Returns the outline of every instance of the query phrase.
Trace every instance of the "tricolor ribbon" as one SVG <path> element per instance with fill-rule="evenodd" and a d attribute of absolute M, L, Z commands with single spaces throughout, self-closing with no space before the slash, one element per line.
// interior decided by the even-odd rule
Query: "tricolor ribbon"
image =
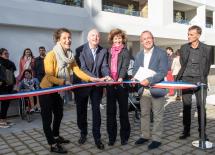
<path fill-rule="evenodd" d="M 36 90 L 24 92 L 20 92 L 12 94 L 8 94 L 0 95 L 0 101 L 3 100 L 15 99 L 22 98 L 26 97 L 37 96 L 54 93 L 59 92 L 76 89 L 77 88 L 87 87 L 94 86 L 101 86 L 110 85 L 129 84 L 136 84 L 140 82 L 132 81 L 124 81 L 122 82 L 104 82 L 88 83 L 76 84 L 70 85 L 58 86 Z M 165 81 L 161 82 L 151 86 L 151 87 L 156 88 L 166 88 L 183 89 L 190 89 L 198 87 L 197 85 L 184 82 L 168 82 Z"/>

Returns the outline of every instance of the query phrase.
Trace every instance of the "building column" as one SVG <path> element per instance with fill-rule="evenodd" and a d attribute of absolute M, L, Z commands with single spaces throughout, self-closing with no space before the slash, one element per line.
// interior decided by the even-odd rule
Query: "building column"
<path fill-rule="evenodd" d="M 215 29 L 215 11 L 213 11 L 213 29 Z"/>
<path fill-rule="evenodd" d="M 197 17 L 195 21 L 195 23 L 201 27 L 203 30 L 205 28 L 206 24 L 206 6 L 204 5 L 200 6 L 197 8 Z"/>
<path fill-rule="evenodd" d="M 153 25 L 165 25 L 173 23 L 173 0 L 148 0 L 148 17 L 150 21 Z"/>
<path fill-rule="evenodd" d="M 197 17 L 196 24 L 202 28 L 202 34 L 200 40 L 204 42 L 205 40 L 206 35 L 205 37 L 206 22 L 206 6 L 204 5 L 200 6 L 197 8 Z"/>
<path fill-rule="evenodd" d="M 99 12 L 102 10 L 102 0 L 84 0 L 84 7 L 90 15 L 92 17 L 96 16 L 98 13 Z"/>
<path fill-rule="evenodd" d="M 85 31 L 82 31 L 82 37 L 81 41 L 84 43 L 85 42 L 87 42 L 87 35 L 90 29 L 91 30 L 93 28 L 97 28 L 96 24 L 94 20 L 94 18 L 102 9 L 102 0 L 84 0 L 84 7 L 89 15 L 90 21 L 86 26 L 87 27 L 83 30 Z"/>
<path fill-rule="evenodd" d="M 93 17 L 97 15 L 101 10 L 102 12 L 102 0 L 91 0 L 93 1 L 92 4 L 92 11 L 91 9 L 92 15 Z"/>

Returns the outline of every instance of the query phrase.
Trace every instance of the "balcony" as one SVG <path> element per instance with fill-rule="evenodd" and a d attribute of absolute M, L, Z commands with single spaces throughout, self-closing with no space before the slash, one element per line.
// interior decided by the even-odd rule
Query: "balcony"
<path fill-rule="evenodd" d="M 196 16 L 197 14 L 197 8 L 194 6 L 184 4 L 180 3 L 174 1 L 173 6 L 174 11 L 173 14 L 173 21 L 176 23 L 188 25 L 190 25 Z"/>
<path fill-rule="evenodd" d="M 213 28 L 213 11 L 209 10 L 206 10 L 206 19 L 205 23 L 206 21 L 205 27 L 208 28 Z"/>
<path fill-rule="evenodd" d="M 36 1 L 40 1 L 54 3 L 65 5 L 72 6 L 80 7 L 83 7 L 83 0 L 38 0 Z"/>
<path fill-rule="evenodd" d="M 124 1 L 116 0 L 102 0 L 102 10 L 104 11 L 116 13 L 128 15 L 142 17 L 147 18 L 148 16 L 148 0 L 122 0 Z"/>
<path fill-rule="evenodd" d="M 178 15 L 174 16 L 174 22 L 177 23 L 181 24 L 190 25 L 190 20 L 181 18 L 179 18 L 176 16 Z"/>
<path fill-rule="evenodd" d="M 207 24 L 206 22 L 205 27 L 208 28 L 213 28 L 213 24 Z"/>
<path fill-rule="evenodd" d="M 140 11 L 135 11 L 123 8 L 110 6 L 104 5 L 103 6 L 103 11 L 105 11 L 110 12 L 123 14 L 135 16 L 140 16 Z"/>

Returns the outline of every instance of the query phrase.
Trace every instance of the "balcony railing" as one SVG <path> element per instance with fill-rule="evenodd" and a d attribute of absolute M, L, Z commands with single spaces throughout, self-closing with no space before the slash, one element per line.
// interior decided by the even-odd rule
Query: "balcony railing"
<path fill-rule="evenodd" d="M 206 23 L 205 26 L 207 28 L 213 28 L 213 24 L 210 24 Z"/>
<path fill-rule="evenodd" d="M 38 0 L 36 1 L 41 1 L 46 2 L 55 3 L 59 4 L 72 6 L 83 7 L 83 0 Z"/>
<path fill-rule="evenodd" d="M 123 14 L 135 16 L 140 16 L 140 11 L 129 10 L 124 8 L 116 7 L 105 5 L 103 5 L 103 11 L 105 11 L 110 12 Z"/>
<path fill-rule="evenodd" d="M 190 25 L 190 21 L 186 19 L 176 20 L 174 18 L 174 22 L 177 23 L 183 24 Z"/>

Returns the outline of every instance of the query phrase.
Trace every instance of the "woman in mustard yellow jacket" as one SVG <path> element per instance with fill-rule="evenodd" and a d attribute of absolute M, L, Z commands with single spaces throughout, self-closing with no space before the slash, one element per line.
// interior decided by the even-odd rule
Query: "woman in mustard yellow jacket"
<path fill-rule="evenodd" d="M 98 81 L 101 79 L 94 78 L 89 76 L 79 69 L 74 59 L 74 57 L 70 49 L 71 43 L 71 33 L 68 29 L 63 28 L 56 30 L 53 36 L 56 44 L 53 49 L 53 50 L 49 52 L 46 56 L 44 60 L 45 75 L 40 84 L 40 88 L 46 88 L 61 85 L 70 84 L 70 74 L 71 70 L 80 78 L 85 81 Z M 52 94 L 48 94 L 39 96 L 39 99 L 41 108 L 41 112 L 43 127 L 44 132 L 49 145 L 50 145 L 50 151 L 58 153 L 67 153 L 67 150 L 61 146 L 62 143 L 69 143 L 70 141 L 65 139 L 59 135 L 59 130 L 61 122 L 63 115 L 63 100 L 57 92 Z M 52 114 L 54 118 L 52 120 Z M 53 125 L 51 128 L 51 123 Z"/>

